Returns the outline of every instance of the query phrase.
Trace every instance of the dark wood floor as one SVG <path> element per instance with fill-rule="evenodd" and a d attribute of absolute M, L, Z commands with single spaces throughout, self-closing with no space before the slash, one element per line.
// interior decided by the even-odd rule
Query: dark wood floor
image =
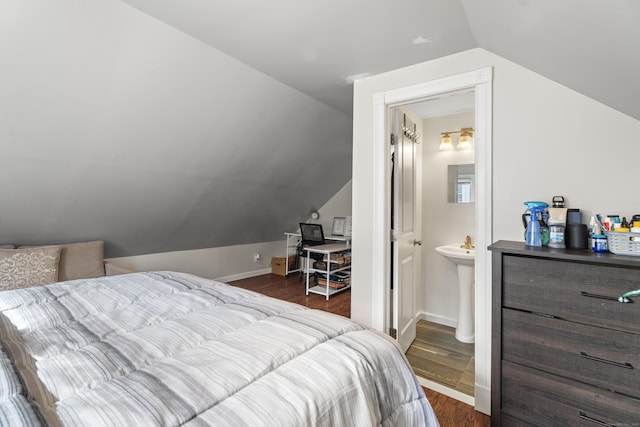
<path fill-rule="evenodd" d="M 324 296 L 316 294 L 305 295 L 305 282 L 298 273 L 292 273 L 286 278 L 282 276 L 271 274 L 230 282 L 232 285 L 251 290 L 273 297 L 300 304 L 310 308 L 323 310 L 347 317 L 350 317 L 350 291 L 347 290 L 334 295 L 327 301 Z"/>
<path fill-rule="evenodd" d="M 305 296 L 305 285 L 298 274 L 293 274 L 286 278 L 271 274 L 230 282 L 232 285 L 262 293 L 266 295 L 300 304 L 308 307 L 327 311 L 350 318 L 350 300 L 351 296 L 349 290 L 340 293 L 333 296 L 327 302 L 324 296 L 312 294 Z M 425 388 L 425 392 L 442 427 L 489 427 L 491 418 L 477 411 L 471 406 L 449 397 Z"/>

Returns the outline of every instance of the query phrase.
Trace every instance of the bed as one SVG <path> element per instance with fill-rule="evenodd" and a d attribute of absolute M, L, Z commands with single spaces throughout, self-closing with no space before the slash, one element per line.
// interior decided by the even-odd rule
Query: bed
<path fill-rule="evenodd" d="M 193 275 L 174 272 L 149 272 L 68 281 L 0 292 L 0 425 L 21 426 L 350 426 L 438 426 L 438 422 L 404 355 L 394 340 L 343 317 L 305 307 Z"/>

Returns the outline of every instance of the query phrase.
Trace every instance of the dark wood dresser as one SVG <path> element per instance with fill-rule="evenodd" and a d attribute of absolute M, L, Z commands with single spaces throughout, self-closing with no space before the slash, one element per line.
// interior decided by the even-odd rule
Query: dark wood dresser
<path fill-rule="evenodd" d="M 640 288 L 640 257 L 577 250 L 528 247 L 521 242 L 499 241 L 489 247 L 492 252 L 493 296 L 492 327 L 492 426 L 640 426 L 640 297 L 632 298 L 633 303 L 621 303 L 616 300 L 623 293 Z"/>

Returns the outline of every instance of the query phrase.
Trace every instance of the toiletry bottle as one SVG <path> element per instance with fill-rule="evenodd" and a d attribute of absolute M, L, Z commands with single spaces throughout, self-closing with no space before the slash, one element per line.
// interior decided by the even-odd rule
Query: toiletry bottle
<path fill-rule="evenodd" d="M 527 211 L 529 212 L 527 228 L 525 234 L 525 245 L 530 246 L 541 247 L 542 245 L 540 222 L 539 222 L 546 207 L 546 203 L 542 202 L 524 202 L 528 207 Z"/>
<path fill-rule="evenodd" d="M 598 235 L 594 234 L 593 236 L 592 234 L 592 250 L 595 252 L 607 252 L 607 239 L 606 235 L 602 234 Z"/>
<path fill-rule="evenodd" d="M 620 227 L 621 223 L 619 215 L 615 214 L 613 215 L 611 214 L 607 216 L 610 226 L 609 230 L 614 232 L 616 228 Z"/>
<path fill-rule="evenodd" d="M 548 208 L 549 216 L 548 224 L 549 228 L 549 247 L 558 248 L 565 248 L 565 236 L 566 222 L 567 208 L 563 207 Z M 554 200 L 558 197 L 557 195 Z"/>
<path fill-rule="evenodd" d="M 550 236 L 548 222 L 549 214 L 545 211 L 543 211 L 541 216 L 540 223 L 541 242 L 542 246 L 549 246 Z"/>
<path fill-rule="evenodd" d="M 600 224 L 599 221 L 597 221 L 595 216 L 591 216 L 588 229 L 588 247 L 592 249 L 592 235 L 597 234 L 601 234 L 602 232 L 600 228 Z"/>

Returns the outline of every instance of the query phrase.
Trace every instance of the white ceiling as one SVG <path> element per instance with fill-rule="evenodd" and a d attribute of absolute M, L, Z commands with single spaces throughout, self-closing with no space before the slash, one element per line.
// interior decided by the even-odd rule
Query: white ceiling
<path fill-rule="evenodd" d="M 268 2 L 251 0 L 122 0 L 156 18 L 195 37 L 287 85 L 347 114 L 352 111 L 352 85 L 347 82 L 351 78 L 377 74 L 477 47 L 484 48 L 640 120 L 640 82 L 640 3 L 636 0 L 413 0 L 273 0 Z"/>
<path fill-rule="evenodd" d="M 422 118 L 432 118 L 457 114 L 473 111 L 475 107 L 475 95 L 474 91 L 457 91 L 416 103 L 407 105 L 412 111 Z"/>

